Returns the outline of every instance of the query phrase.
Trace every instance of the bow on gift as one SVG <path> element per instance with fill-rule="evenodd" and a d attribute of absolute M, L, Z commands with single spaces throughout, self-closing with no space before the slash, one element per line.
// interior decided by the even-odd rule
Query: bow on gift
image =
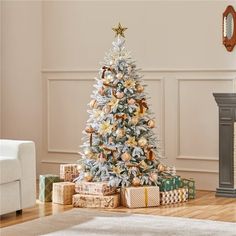
<path fill-rule="evenodd" d="M 148 109 L 147 103 L 145 99 L 146 98 L 143 98 L 139 100 L 138 99 L 135 101 L 139 104 L 140 108 L 140 112 L 143 113 L 144 107 L 147 109 Z"/>

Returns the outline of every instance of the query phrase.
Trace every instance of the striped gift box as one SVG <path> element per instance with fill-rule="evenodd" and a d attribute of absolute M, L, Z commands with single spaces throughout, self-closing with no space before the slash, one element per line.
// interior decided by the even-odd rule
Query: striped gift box
<path fill-rule="evenodd" d="M 42 202 L 51 202 L 52 200 L 52 193 L 53 183 L 58 182 L 60 182 L 60 177 L 57 175 L 48 174 L 46 175 L 40 175 L 39 178 L 39 200 Z"/>

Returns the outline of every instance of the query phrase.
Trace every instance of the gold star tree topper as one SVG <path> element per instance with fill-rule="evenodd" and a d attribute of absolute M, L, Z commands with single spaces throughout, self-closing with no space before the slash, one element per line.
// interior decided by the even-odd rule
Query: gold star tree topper
<path fill-rule="evenodd" d="M 115 37 L 117 37 L 119 35 L 123 37 L 125 37 L 124 32 L 124 31 L 128 29 L 129 28 L 122 27 L 120 23 L 119 22 L 118 27 L 115 27 L 111 29 L 116 33 Z"/>

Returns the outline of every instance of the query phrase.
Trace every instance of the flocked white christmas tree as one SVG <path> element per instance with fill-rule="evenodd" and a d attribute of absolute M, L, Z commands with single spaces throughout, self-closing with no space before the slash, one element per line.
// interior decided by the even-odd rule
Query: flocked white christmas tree
<path fill-rule="evenodd" d="M 125 48 L 124 31 L 128 28 L 123 28 L 119 23 L 118 27 L 112 29 L 117 33 L 112 48 L 105 58 L 96 81 L 95 89 L 91 97 L 92 99 L 89 104 L 90 108 L 88 112 L 90 116 L 87 122 L 87 126 L 83 132 L 85 135 L 81 153 L 82 158 L 79 162 L 79 166 L 81 173 L 77 181 L 81 180 L 98 182 L 103 181 L 109 181 L 110 186 L 127 186 L 158 185 L 159 179 L 164 170 L 165 173 L 172 174 L 175 170 L 161 164 L 158 146 L 158 141 L 153 131 L 155 124 L 152 114 L 147 103 L 147 95 L 144 91 L 145 86 L 142 81 L 139 71 L 136 66 L 129 53 Z"/>

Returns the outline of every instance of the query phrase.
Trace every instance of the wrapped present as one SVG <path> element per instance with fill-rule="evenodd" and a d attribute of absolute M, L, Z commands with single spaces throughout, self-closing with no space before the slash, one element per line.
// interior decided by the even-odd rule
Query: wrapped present
<path fill-rule="evenodd" d="M 181 185 L 180 183 L 181 188 L 186 187 L 184 188 L 188 188 L 188 195 L 189 199 L 194 199 L 195 197 L 196 192 L 195 187 L 195 183 L 194 179 L 189 178 L 191 179 L 182 178 L 184 179 L 181 179 Z"/>
<path fill-rule="evenodd" d="M 159 178 L 160 186 L 159 184 L 160 190 L 161 191 L 170 191 L 175 189 L 175 182 L 173 177 L 169 176 L 161 176 L 160 180 Z"/>
<path fill-rule="evenodd" d="M 140 187 L 133 187 L 121 188 L 121 201 L 122 205 L 131 208 L 150 207 L 152 207 L 160 205 L 160 196 L 159 187 L 157 186 L 144 186 Z"/>
<path fill-rule="evenodd" d="M 159 178 L 160 185 L 159 188 L 160 186 L 160 191 L 169 191 L 180 188 L 181 182 L 181 177 L 176 175 L 177 176 L 164 175 L 166 176 L 161 176 L 160 180 Z"/>
<path fill-rule="evenodd" d="M 52 199 L 53 203 L 63 204 L 67 205 L 71 205 L 72 203 L 72 196 L 74 195 L 75 191 L 75 183 L 69 182 L 60 182 L 56 183 L 53 183 L 53 192 Z"/>
<path fill-rule="evenodd" d="M 72 199 L 73 205 L 74 207 L 89 208 L 115 208 L 119 206 L 120 199 L 120 195 L 119 194 L 109 195 L 108 196 L 96 195 L 77 194 L 76 194 L 74 195 L 73 196 L 73 201 Z"/>
<path fill-rule="evenodd" d="M 78 193 L 82 194 L 99 195 L 111 195 L 116 193 L 117 192 L 117 188 L 115 187 L 110 187 L 108 184 L 108 182 L 77 182 L 75 186 L 75 192 Z"/>
<path fill-rule="evenodd" d="M 54 175 L 48 174 L 46 175 L 40 175 L 39 178 L 39 200 L 43 202 L 51 202 L 52 200 L 52 193 L 53 183 L 61 181 L 59 176 L 58 175 Z"/>
<path fill-rule="evenodd" d="M 173 181 L 175 189 L 177 189 L 181 187 L 181 177 L 177 175 L 175 176 L 173 176 Z"/>
<path fill-rule="evenodd" d="M 184 202 L 188 201 L 188 189 L 186 188 L 180 188 L 175 190 L 169 191 L 160 192 L 160 201 L 161 205 L 166 205 L 171 204 Z"/>
<path fill-rule="evenodd" d="M 61 164 L 60 167 L 60 178 L 66 182 L 67 181 L 71 182 L 76 178 L 79 176 L 78 165 L 76 164 Z"/>

